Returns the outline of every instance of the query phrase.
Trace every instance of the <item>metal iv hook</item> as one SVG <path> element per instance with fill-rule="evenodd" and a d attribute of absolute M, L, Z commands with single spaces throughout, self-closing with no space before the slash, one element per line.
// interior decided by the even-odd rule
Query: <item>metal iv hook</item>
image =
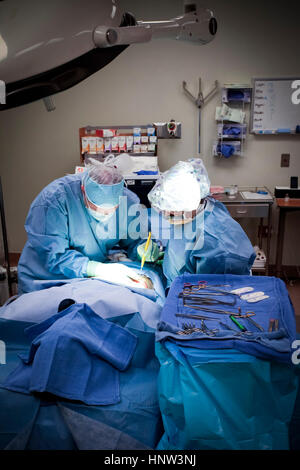
<path fill-rule="evenodd" d="M 203 107 L 215 93 L 218 89 L 219 84 L 217 80 L 216 80 L 213 88 L 205 97 L 203 94 L 202 89 L 201 78 L 199 78 L 199 87 L 198 96 L 196 97 L 187 89 L 187 85 L 186 81 L 182 81 L 183 87 L 183 89 L 186 94 L 196 105 L 199 110 L 199 145 L 198 149 L 199 155 L 201 152 L 201 111 Z"/>
<path fill-rule="evenodd" d="M 199 78 L 199 88 L 198 95 L 196 98 L 187 88 L 187 82 L 185 81 L 182 82 L 183 86 L 183 88 L 188 97 L 194 102 L 199 109 L 201 109 L 206 102 L 210 99 L 217 90 L 219 85 L 217 80 L 216 79 L 215 84 L 211 91 L 204 97 L 202 90 L 201 78 Z"/>

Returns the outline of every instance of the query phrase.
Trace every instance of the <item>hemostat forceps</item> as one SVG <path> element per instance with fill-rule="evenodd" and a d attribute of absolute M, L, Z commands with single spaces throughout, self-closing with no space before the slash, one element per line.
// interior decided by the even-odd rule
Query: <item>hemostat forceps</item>
<path fill-rule="evenodd" d="M 183 304 L 187 306 L 189 306 L 191 301 L 193 304 L 200 305 L 218 305 L 216 304 L 234 306 L 236 302 L 236 301 L 235 297 L 232 302 L 216 299 L 211 296 L 215 295 L 211 293 L 205 294 L 207 293 L 203 293 L 196 295 L 191 295 L 189 294 L 185 295 L 184 293 L 180 293 L 178 297 L 183 299 Z M 223 294 L 219 294 L 217 295 L 221 295 Z"/>

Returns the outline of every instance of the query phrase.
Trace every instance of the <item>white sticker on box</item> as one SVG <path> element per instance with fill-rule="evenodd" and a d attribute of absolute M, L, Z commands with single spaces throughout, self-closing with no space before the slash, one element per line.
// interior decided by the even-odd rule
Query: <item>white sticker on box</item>
<path fill-rule="evenodd" d="M 83 173 L 86 169 L 86 167 L 78 166 L 76 166 L 75 169 L 75 174 Z"/>
<path fill-rule="evenodd" d="M 103 137 L 107 138 L 112 137 L 114 137 L 116 134 L 116 130 L 114 129 L 104 129 L 102 130 L 103 134 Z"/>

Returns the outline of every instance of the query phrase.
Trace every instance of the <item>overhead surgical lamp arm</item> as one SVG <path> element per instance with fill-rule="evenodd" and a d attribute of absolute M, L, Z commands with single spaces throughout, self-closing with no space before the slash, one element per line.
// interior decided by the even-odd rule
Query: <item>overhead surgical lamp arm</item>
<path fill-rule="evenodd" d="M 99 48 L 148 42 L 153 38 L 171 38 L 181 40 L 195 41 L 201 44 L 205 44 L 211 41 L 215 36 L 217 29 L 217 22 L 210 10 L 199 6 L 195 3 L 185 5 L 185 13 L 181 16 L 172 19 L 157 21 L 138 21 L 136 26 L 118 27 L 108 27 L 100 24 L 94 31 L 93 37 L 95 45 Z"/>

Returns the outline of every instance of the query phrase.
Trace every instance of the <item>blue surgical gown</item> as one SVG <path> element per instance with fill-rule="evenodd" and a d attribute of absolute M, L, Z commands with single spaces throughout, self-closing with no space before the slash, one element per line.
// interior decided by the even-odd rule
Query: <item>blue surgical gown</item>
<path fill-rule="evenodd" d="M 82 174 L 78 175 L 70 175 L 57 179 L 44 188 L 32 203 L 26 220 L 25 227 L 28 238 L 20 258 L 18 268 L 18 288 L 19 294 L 30 292 L 39 289 L 34 280 L 77 278 L 86 276 L 87 264 L 89 260 L 101 262 L 107 261 L 108 251 L 118 244 L 121 248 L 126 250 L 129 258 L 136 259 L 136 247 L 142 240 L 130 238 L 128 234 L 128 227 L 133 217 L 128 217 L 126 224 L 118 208 L 115 219 L 116 223 L 109 222 L 105 225 L 92 217 L 87 210 L 84 204 L 81 189 Z M 123 195 L 127 197 L 127 205 L 128 211 L 133 204 L 139 203 L 139 198 L 125 187 Z"/>
<path fill-rule="evenodd" d="M 165 247 L 165 253 L 163 265 L 163 272 L 167 280 L 167 285 L 170 286 L 174 279 L 185 272 L 193 274 L 223 274 L 227 273 L 236 274 L 249 274 L 256 255 L 248 238 L 240 224 L 233 219 L 224 205 L 212 198 L 207 198 L 204 212 L 199 213 L 193 221 L 185 225 L 169 225 L 169 230 L 164 222 L 153 219 L 153 213 L 151 217 L 151 229 L 155 238 L 160 239 Z"/>

